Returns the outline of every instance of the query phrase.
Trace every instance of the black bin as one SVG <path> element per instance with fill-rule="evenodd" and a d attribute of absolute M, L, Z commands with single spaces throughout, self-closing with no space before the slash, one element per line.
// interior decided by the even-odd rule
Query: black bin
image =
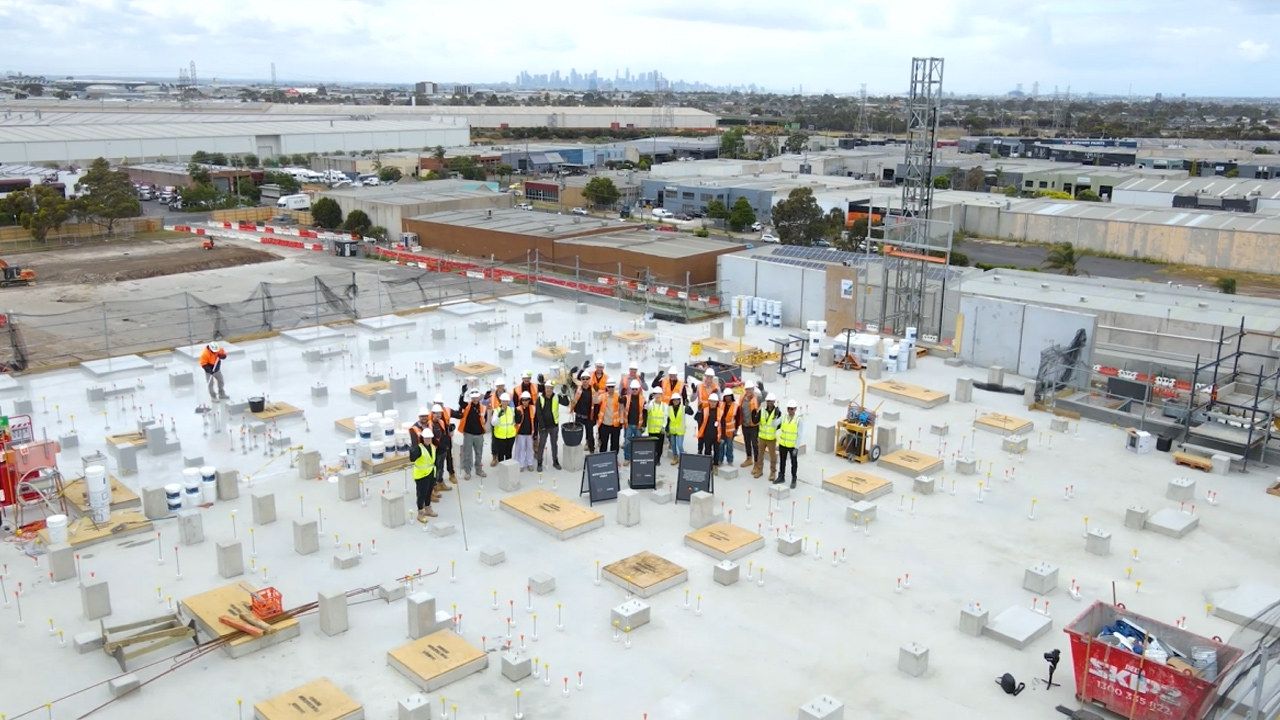
<path fill-rule="evenodd" d="M 1161 435 L 1157 437 L 1156 444 L 1156 449 L 1161 452 L 1168 452 L 1172 449 L 1173 435 Z"/>
<path fill-rule="evenodd" d="M 576 447 L 581 445 L 583 441 L 585 429 L 583 425 L 579 423 L 569 423 L 561 426 L 561 431 L 563 440 L 563 444 L 567 447 Z"/>
<path fill-rule="evenodd" d="M 260 413 L 264 411 L 265 405 L 265 401 L 264 397 L 251 397 L 249 400 L 249 411 L 252 413 Z"/>

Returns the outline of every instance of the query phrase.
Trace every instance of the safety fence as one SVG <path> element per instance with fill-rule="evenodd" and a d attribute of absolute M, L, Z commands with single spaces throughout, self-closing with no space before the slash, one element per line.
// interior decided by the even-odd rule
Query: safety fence
<path fill-rule="evenodd" d="M 35 240 L 27 229 L 17 226 L 0 227 L 0 252 L 17 252 L 52 249 L 75 246 L 89 242 L 106 241 L 106 228 L 99 224 L 87 223 L 66 223 L 60 227 L 50 231 L 43 243 Z M 112 239 L 119 240 L 131 239 L 137 235 L 162 230 L 162 219 L 157 217 L 140 217 L 117 220 L 112 229 Z"/>

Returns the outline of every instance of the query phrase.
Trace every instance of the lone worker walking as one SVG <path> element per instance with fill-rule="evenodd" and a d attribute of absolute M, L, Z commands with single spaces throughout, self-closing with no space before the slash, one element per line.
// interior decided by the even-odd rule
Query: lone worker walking
<path fill-rule="evenodd" d="M 208 389 L 211 399 L 215 401 L 229 399 L 225 392 L 223 376 L 221 371 L 222 363 L 228 355 L 218 342 L 214 341 L 208 344 L 201 353 L 200 362 L 202 369 L 206 372 Z"/>
<path fill-rule="evenodd" d="M 431 508 L 432 497 L 437 476 L 436 459 L 432 431 L 428 427 L 415 434 L 415 442 L 410 451 L 410 459 L 413 465 L 413 474 L 415 486 L 419 522 L 425 522 L 428 517 L 437 517 L 437 513 Z"/>
<path fill-rule="evenodd" d="M 782 417 L 778 430 L 777 442 L 781 459 L 779 465 L 778 474 L 774 484 L 783 484 L 786 471 L 787 459 L 791 460 L 791 478 L 790 487 L 795 489 L 797 482 L 797 449 L 801 423 L 801 419 L 796 413 L 798 403 L 794 400 L 788 400 L 786 404 L 786 415 Z"/>

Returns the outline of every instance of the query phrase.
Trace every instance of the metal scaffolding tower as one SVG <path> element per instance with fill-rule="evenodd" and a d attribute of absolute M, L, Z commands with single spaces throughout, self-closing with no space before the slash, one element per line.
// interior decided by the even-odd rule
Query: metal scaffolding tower
<path fill-rule="evenodd" d="M 925 307 L 929 270 L 949 265 L 952 240 L 950 223 L 932 223 L 933 174 L 941 103 L 944 60 L 940 58 L 913 58 L 909 96 L 907 100 L 907 133 L 900 214 L 886 214 L 883 227 L 883 253 L 886 258 L 881 313 L 880 332 L 900 335 L 908 326 L 922 330 L 926 319 L 932 320 Z M 937 312 L 937 332 L 941 334 L 942 312 Z M 943 290 L 945 294 L 945 272 L 942 272 Z"/>

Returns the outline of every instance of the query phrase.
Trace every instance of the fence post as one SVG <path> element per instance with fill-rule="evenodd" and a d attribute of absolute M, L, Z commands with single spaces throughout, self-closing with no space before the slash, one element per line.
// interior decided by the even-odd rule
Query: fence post
<path fill-rule="evenodd" d="M 614 291 L 615 296 L 618 302 L 618 310 L 623 311 L 623 295 L 621 291 L 623 279 L 622 272 L 622 262 L 617 262 L 618 268 L 616 279 L 616 283 Z"/>
<path fill-rule="evenodd" d="M 690 283 L 691 275 L 690 271 L 686 271 L 686 276 L 684 292 L 685 292 L 684 305 L 684 314 L 686 321 L 689 319 L 690 301 L 690 294 L 691 290 Z"/>
<path fill-rule="evenodd" d="M 111 357 L 110 343 L 107 318 L 107 306 L 105 302 L 101 303 L 103 327 L 103 334 L 107 359 Z"/>
<path fill-rule="evenodd" d="M 535 249 L 534 260 L 534 270 L 533 277 L 531 280 L 532 291 L 535 295 L 538 290 L 537 285 L 538 279 L 540 276 L 540 253 Z"/>
<path fill-rule="evenodd" d="M 320 324 L 319 307 L 318 288 L 320 281 L 318 276 L 313 277 L 313 285 L 315 325 L 318 328 Z"/>
<path fill-rule="evenodd" d="M 575 284 L 574 288 L 575 292 L 575 301 L 580 302 L 581 300 L 581 284 L 580 261 L 580 257 L 575 254 Z"/>
<path fill-rule="evenodd" d="M 193 332 L 190 309 L 190 294 L 185 292 L 184 293 L 184 299 L 186 318 L 188 341 L 189 346 L 194 345 L 193 336 Z"/>

